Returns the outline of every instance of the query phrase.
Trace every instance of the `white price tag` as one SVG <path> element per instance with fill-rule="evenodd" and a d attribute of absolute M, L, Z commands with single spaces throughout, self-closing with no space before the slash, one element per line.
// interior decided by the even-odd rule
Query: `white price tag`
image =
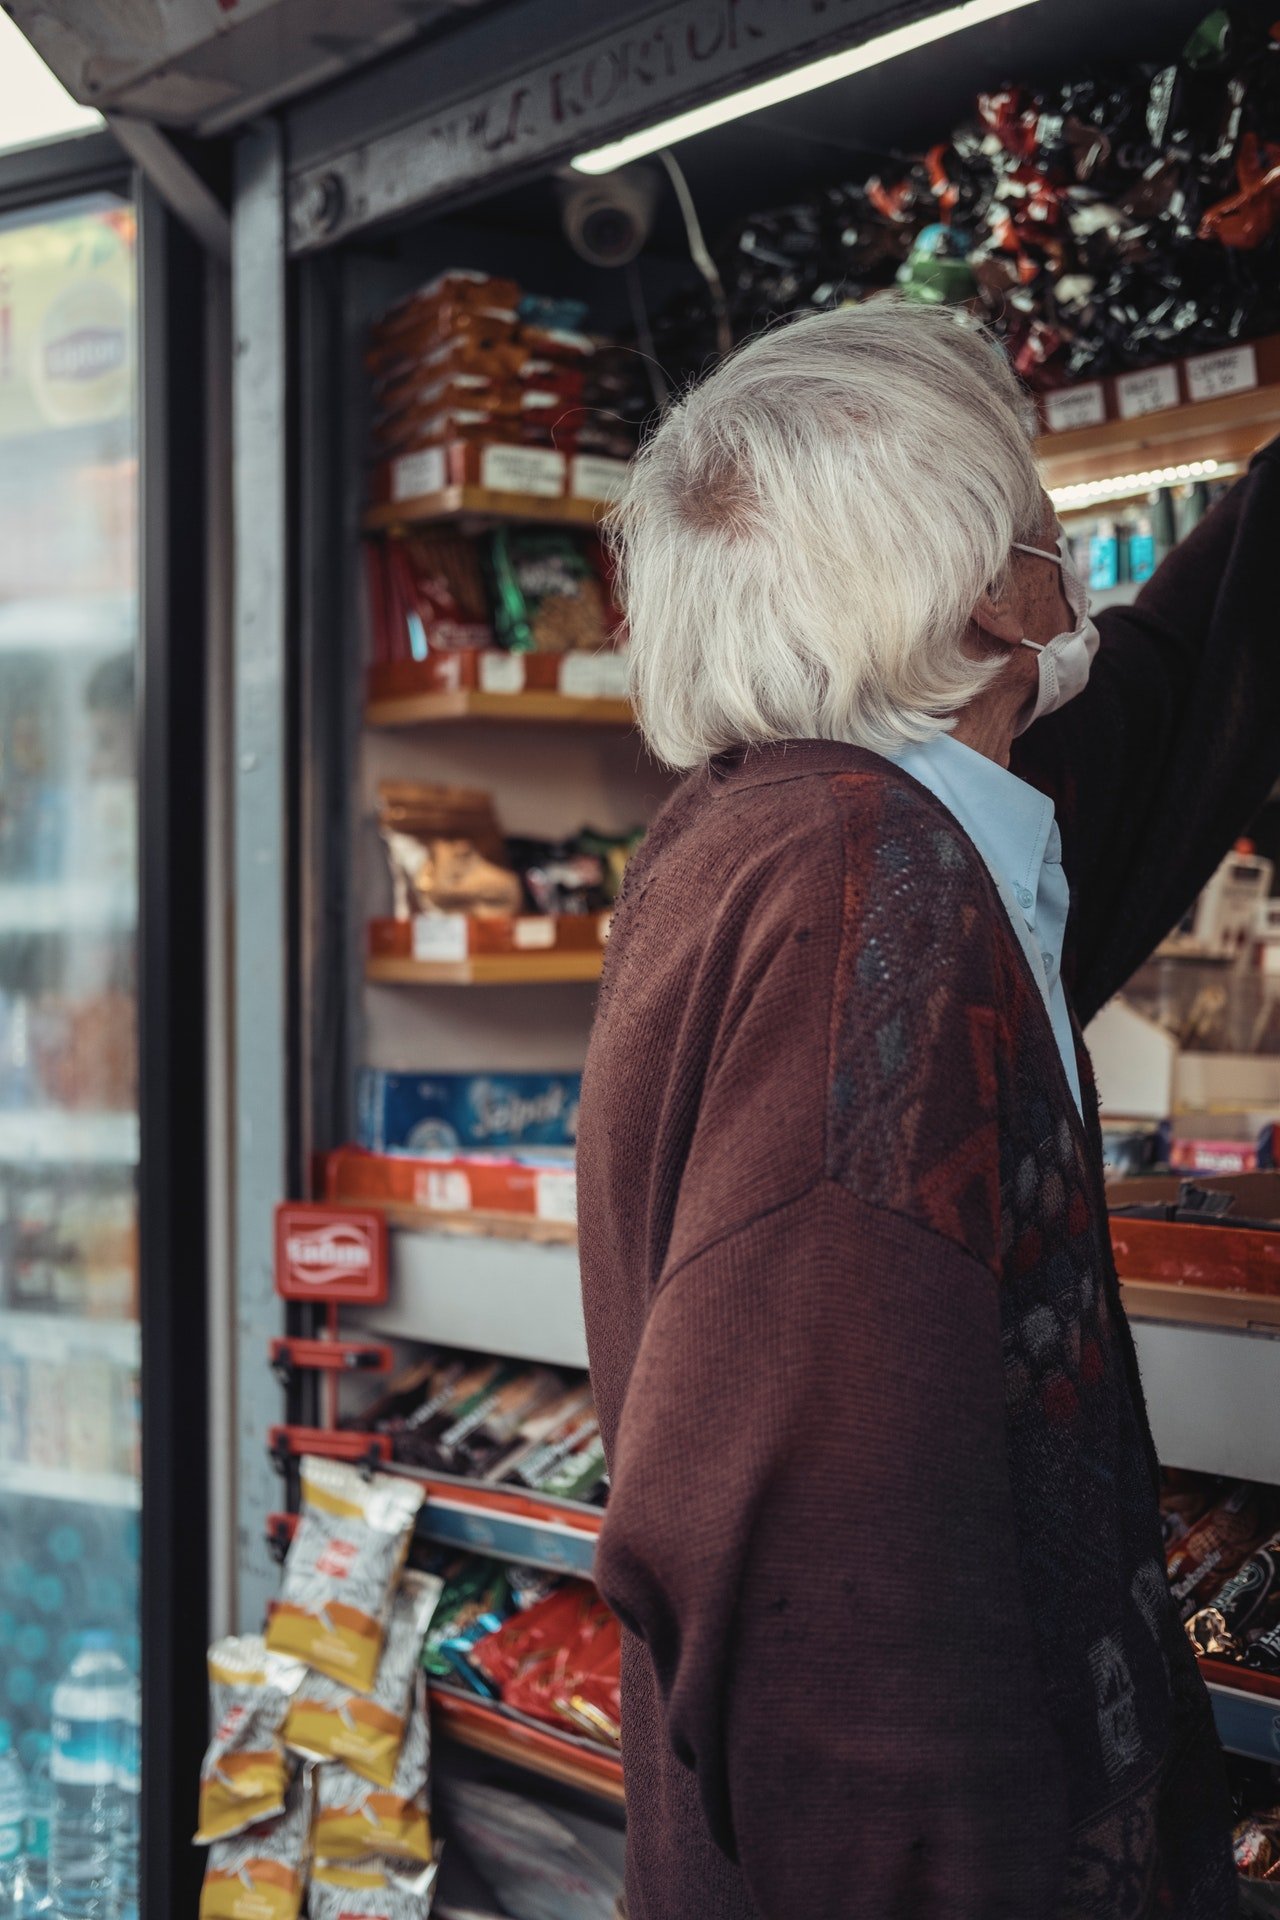
<path fill-rule="evenodd" d="M 446 470 L 444 449 L 431 448 L 401 457 L 392 466 L 392 498 L 397 502 L 440 491 L 445 486 Z"/>
<path fill-rule="evenodd" d="M 415 1204 L 429 1211 L 448 1212 L 464 1212 L 472 1209 L 471 1181 L 465 1171 L 454 1168 L 430 1168 L 420 1170 L 415 1174 L 414 1185 Z"/>
<path fill-rule="evenodd" d="M 1060 432 L 1104 424 L 1106 414 L 1104 389 L 1099 381 L 1049 392 L 1045 398 L 1045 419 L 1049 432 Z"/>
<path fill-rule="evenodd" d="M 1176 406 L 1179 402 L 1179 388 L 1176 368 L 1172 364 L 1119 376 L 1116 383 L 1121 418 L 1128 420 Z"/>
<path fill-rule="evenodd" d="M 468 957 L 468 917 L 463 914 L 433 913 L 414 916 L 412 923 L 412 954 L 415 961 L 458 963 Z"/>
<path fill-rule="evenodd" d="M 1258 386 L 1256 354 L 1251 344 L 1198 357 L 1185 362 L 1189 400 L 1196 402 L 1234 393 L 1251 390 Z"/>
<path fill-rule="evenodd" d="M 559 691 L 565 696 L 577 698 L 600 698 L 604 691 L 601 663 L 603 656 L 589 652 L 571 652 L 562 659 L 559 672 Z"/>
<path fill-rule="evenodd" d="M 550 915 L 521 916 L 514 921 L 513 936 L 514 946 L 520 951 L 545 950 L 555 948 L 555 921 Z"/>
<path fill-rule="evenodd" d="M 490 490 L 525 494 L 548 498 L 560 498 L 565 492 L 567 463 L 564 455 L 550 449 L 496 445 L 484 448 L 481 457 L 480 484 Z"/>
<path fill-rule="evenodd" d="M 526 685 L 526 667 L 523 655 L 494 650 L 486 650 L 479 655 L 479 685 L 482 692 L 507 695 L 523 693 Z"/>
<path fill-rule="evenodd" d="M 569 490 L 572 497 L 589 500 L 612 501 L 620 497 L 629 469 L 629 462 L 600 456 L 578 455 L 571 460 Z"/>
<path fill-rule="evenodd" d="M 545 1170 L 538 1172 L 536 1179 L 535 1202 L 537 1217 L 543 1220 L 572 1224 L 576 1222 L 576 1171 L 567 1168 L 562 1170 Z"/>

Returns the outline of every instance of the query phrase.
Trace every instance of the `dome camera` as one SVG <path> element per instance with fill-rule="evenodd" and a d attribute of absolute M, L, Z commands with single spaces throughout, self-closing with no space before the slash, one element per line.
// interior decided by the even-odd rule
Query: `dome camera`
<path fill-rule="evenodd" d="M 633 261 L 641 251 L 651 231 L 658 186 L 657 176 L 651 169 L 634 166 L 601 177 L 585 178 L 573 175 L 561 179 L 561 219 L 566 239 L 580 257 L 598 267 L 621 267 Z"/>

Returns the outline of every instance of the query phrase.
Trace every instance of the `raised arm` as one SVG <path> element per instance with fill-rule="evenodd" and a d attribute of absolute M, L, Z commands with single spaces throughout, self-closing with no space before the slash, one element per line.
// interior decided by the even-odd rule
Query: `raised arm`
<path fill-rule="evenodd" d="M 1279 440 L 1256 455 L 1246 476 L 1168 557 L 1131 607 L 1108 609 L 1097 617 L 1103 641 L 1086 691 L 1066 708 L 1033 726 L 1014 749 L 1013 771 L 1051 795 L 1057 807 L 1072 895 L 1071 952 L 1077 1008 L 1085 1021 L 1124 983 L 1178 920 L 1267 794 L 1280 770 L 1280 452 Z"/>

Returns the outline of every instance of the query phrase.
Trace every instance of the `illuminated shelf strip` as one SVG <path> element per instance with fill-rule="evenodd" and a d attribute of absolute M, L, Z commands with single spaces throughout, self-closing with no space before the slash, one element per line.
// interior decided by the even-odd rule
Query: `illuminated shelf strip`
<path fill-rule="evenodd" d="M 1103 479 L 1080 482 L 1050 489 L 1050 497 L 1059 511 L 1087 508 L 1105 501 L 1122 499 L 1140 493 L 1211 478 L 1228 478 L 1239 471 L 1239 464 L 1206 459 L 1115 475 Z"/>

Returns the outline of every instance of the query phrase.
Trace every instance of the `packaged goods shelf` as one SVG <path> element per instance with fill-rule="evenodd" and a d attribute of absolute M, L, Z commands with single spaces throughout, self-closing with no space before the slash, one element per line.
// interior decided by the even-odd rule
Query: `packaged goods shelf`
<path fill-rule="evenodd" d="M 622 1765 L 618 1756 L 589 1742 L 553 1730 L 451 1688 L 434 1685 L 429 1689 L 436 1732 L 459 1744 L 600 1797 L 618 1806 L 624 1803 Z"/>
<path fill-rule="evenodd" d="M 91 1354 L 123 1367 L 137 1366 L 140 1361 L 140 1326 L 136 1321 L 121 1319 L 92 1319 L 7 1309 L 0 1316 L 0 1347 L 25 1358 L 63 1360 L 74 1354 Z"/>
<path fill-rule="evenodd" d="M 1098 425 L 1042 434 L 1035 445 L 1044 483 L 1050 489 L 1106 480 L 1119 475 L 1169 468 L 1209 460 L 1222 464 L 1245 460 L 1280 426 L 1280 382 L 1206 400 L 1184 403 L 1127 420 L 1113 419 Z"/>
<path fill-rule="evenodd" d="M 417 1474 L 412 1468 L 397 1466 L 392 1470 L 423 1482 L 427 1497 L 418 1522 L 418 1532 L 432 1541 L 585 1578 L 592 1577 L 596 1544 L 603 1516 L 601 1510 L 503 1487 L 491 1487 L 448 1476 Z"/>
<path fill-rule="evenodd" d="M 592 528 L 608 503 L 599 501 L 565 497 L 548 498 L 535 495 L 504 492 L 473 485 L 451 485 L 438 491 L 367 509 L 362 524 L 368 532 L 387 531 L 414 525 L 469 520 L 480 522 L 518 521 L 573 528 Z"/>
<path fill-rule="evenodd" d="M 363 1198 L 361 1204 L 377 1208 L 386 1215 L 390 1225 L 414 1233 L 453 1236 L 469 1240 L 494 1238 L 531 1246 L 577 1247 L 576 1222 L 479 1209 L 463 1212 L 438 1211 Z"/>
<path fill-rule="evenodd" d="M 1132 1326 L 1157 1453 L 1166 1465 L 1280 1484 L 1280 1426 L 1274 1411 L 1280 1396 L 1280 1334 L 1134 1318 Z"/>
<path fill-rule="evenodd" d="M 74 1469 L 39 1466 L 23 1462 L 0 1463 L 0 1500 L 13 1495 L 91 1505 L 133 1509 L 140 1508 L 140 1483 L 129 1475 L 100 1472 L 82 1472 Z"/>
<path fill-rule="evenodd" d="M 469 688 L 371 699 L 366 708 L 366 722 L 370 727 L 389 728 L 474 722 L 630 729 L 635 723 L 634 712 L 628 700 L 605 697 L 581 697 L 537 690 L 507 694 Z"/>
<path fill-rule="evenodd" d="M 136 1166 L 139 1154 L 139 1125 L 136 1113 L 93 1113 L 62 1110 L 17 1110 L 0 1112 L 0 1165 L 48 1165 L 84 1163 L 119 1166 Z"/>
<path fill-rule="evenodd" d="M 1202 1664 L 1214 1712 L 1218 1733 L 1224 1747 L 1230 1752 L 1276 1765 L 1280 1764 L 1280 1685 L 1263 1677 L 1235 1673 L 1223 1663 L 1205 1660 Z"/>
<path fill-rule="evenodd" d="M 376 985 L 434 986 L 457 985 L 477 986 L 558 983 L 590 983 L 599 979 L 604 962 L 601 951 L 535 952 L 473 955 L 461 961 L 422 961 L 396 956 L 371 956 L 366 963 L 366 979 Z"/>
<path fill-rule="evenodd" d="M 349 1320 L 383 1337 L 413 1339 L 478 1351 L 493 1351 L 497 1344 L 505 1357 L 585 1369 L 587 1357 L 576 1247 L 418 1232 L 391 1232 L 389 1295 L 382 1306 L 350 1310 Z"/>

